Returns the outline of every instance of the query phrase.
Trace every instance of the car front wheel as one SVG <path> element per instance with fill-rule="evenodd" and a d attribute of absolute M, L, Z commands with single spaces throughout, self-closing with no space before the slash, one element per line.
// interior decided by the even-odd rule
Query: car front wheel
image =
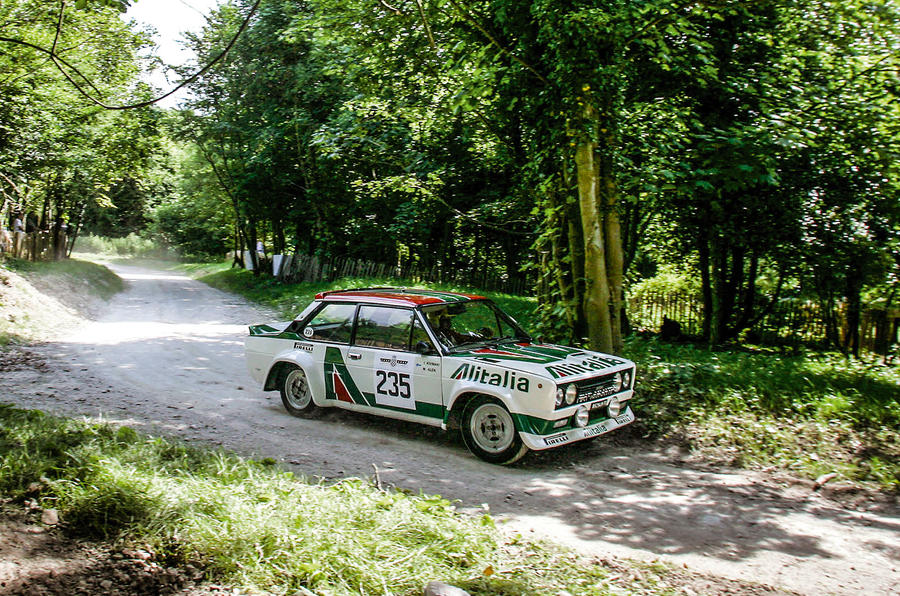
<path fill-rule="evenodd" d="M 294 416 L 305 418 L 312 418 L 320 414 L 320 409 L 313 401 L 312 394 L 306 374 L 300 367 L 293 365 L 286 365 L 280 375 L 279 385 L 282 401 L 287 411 Z"/>
<path fill-rule="evenodd" d="M 511 464 L 525 455 L 528 449 L 519 436 L 514 424 L 512 416 L 502 403 L 486 396 L 477 396 L 465 408 L 462 427 L 462 433 L 465 444 L 473 454 L 488 462 L 498 464 Z"/>

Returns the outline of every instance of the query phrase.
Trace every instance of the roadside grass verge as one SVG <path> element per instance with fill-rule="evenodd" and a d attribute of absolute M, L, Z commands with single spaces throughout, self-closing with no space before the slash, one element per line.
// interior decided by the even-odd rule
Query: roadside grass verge
<path fill-rule="evenodd" d="M 75 259 L 66 259 L 58 261 L 36 262 L 14 259 L 10 259 L 5 262 L 6 267 L 30 279 L 48 280 L 52 283 L 64 283 L 83 287 L 85 293 L 107 300 L 125 288 L 122 280 L 107 268 L 101 265 L 86 261 Z"/>
<path fill-rule="evenodd" d="M 739 351 L 719 352 L 687 344 L 671 344 L 653 340 L 631 339 L 626 346 L 626 355 L 638 362 L 638 428 L 651 437 L 678 437 L 701 458 L 739 467 L 759 468 L 776 467 L 810 479 L 835 471 L 840 479 L 871 483 L 884 490 L 900 492 L 900 368 L 850 359 L 833 353 L 809 353 L 792 356 Z"/>
<path fill-rule="evenodd" d="M 106 268 L 91 262 L 72 259 L 54 262 L 35 262 L 13 259 L 8 259 L 0 262 L 0 347 L 12 344 L 24 344 L 45 339 L 78 321 L 79 317 L 89 313 L 96 302 L 109 299 L 124 287 L 121 279 Z"/>
<path fill-rule="evenodd" d="M 879 490 L 900 492 L 900 369 L 846 358 L 838 354 L 811 352 L 794 356 L 748 351 L 718 352 L 690 344 L 675 344 L 633 337 L 627 341 L 623 354 L 636 362 L 638 370 L 635 406 L 638 421 L 627 433 L 636 440 L 678 440 L 700 460 L 742 468 L 775 468 L 809 480 L 836 471 L 839 480 L 866 483 Z M 229 268 L 228 264 L 197 264 L 179 266 L 184 271 L 206 283 L 276 309 L 285 320 L 292 318 L 320 291 L 383 285 L 405 285 L 402 280 L 345 278 L 332 283 L 285 284 L 266 276 L 254 277 L 251 272 Z M 445 285 L 407 283 L 411 286 L 482 293 L 492 298 L 529 330 L 535 329 L 534 299 Z"/>
<path fill-rule="evenodd" d="M 308 589 L 320 594 L 419 594 L 427 580 L 442 579 L 476 594 L 553 594 L 565 590 L 573 594 L 668 593 L 673 589 L 656 585 L 667 570 L 655 566 L 624 583 L 600 563 L 562 548 L 501 533 L 489 516 L 474 517 L 457 513 L 450 502 L 439 497 L 380 490 L 365 480 L 350 479 L 331 484 L 309 482 L 275 466 L 271 460 L 254 461 L 139 434 L 130 428 L 70 420 L 0 405 L 0 493 L 19 501 L 35 498 L 41 507 L 57 509 L 64 528 L 77 535 L 149 547 L 166 564 L 192 564 L 205 569 L 208 579 L 283 595 Z"/>
<path fill-rule="evenodd" d="M 178 267 L 183 271 L 208 285 L 242 295 L 250 300 L 274 309 L 286 320 L 293 319 L 319 292 L 364 287 L 392 286 L 424 288 L 436 290 L 472 293 L 489 297 L 527 329 L 533 328 L 536 299 L 497 292 L 483 291 L 475 288 L 451 284 L 430 283 L 390 278 L 361 278 L 347 277 L 331 282 L 305 282 L 293 284 L 283 283 L 269 276 L 255 276 L 249 271 L 241 269 L 231 269 L 228 264 L 191 264 Z"/>

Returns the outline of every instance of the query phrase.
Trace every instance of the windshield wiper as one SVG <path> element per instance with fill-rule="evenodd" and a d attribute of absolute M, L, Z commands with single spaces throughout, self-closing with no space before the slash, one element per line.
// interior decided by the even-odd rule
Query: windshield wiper
<path fill-rule="evenodd" d="M 452 352 L 460 351 L 463 349 L 468 349 L 474 346 L 481 344 L 485 344 L 490 342 L 490 340 L 475 340 L 477 341 L 465 342 L 449 348 L 449 351 Z"/>

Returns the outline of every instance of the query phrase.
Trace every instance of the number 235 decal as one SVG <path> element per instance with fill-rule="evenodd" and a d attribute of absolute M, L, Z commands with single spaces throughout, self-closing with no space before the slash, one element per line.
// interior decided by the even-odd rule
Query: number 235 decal
<path fill-rule="evenodd" d="M 375 369 L 374 374 L 374 396 L 377 404 L 411 409 L 415 409 L 415 402 L 412 398 L 413 392 L 412 382 L 413 376 L 409 373 Z"/>

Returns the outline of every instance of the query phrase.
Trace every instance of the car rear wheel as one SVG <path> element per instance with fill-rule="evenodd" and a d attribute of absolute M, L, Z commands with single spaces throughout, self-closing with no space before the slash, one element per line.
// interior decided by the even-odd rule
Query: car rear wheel
<path fill-rule="evenodd" d="M 282 401 L 287 411 L 294 416 L 305 418 L 311 418 L 317 416 L 320 412 L 320 408 L 314 403 L 308 379 L 303 369 L 295 365 L 285 365 L 280 375 L 279 385 Z"/>
<path fill-rule="evenodd" d="M 488 462 L 498 464 L 511 464 L 525 455 L 528 449 L 519 436 L 514 424 L 512 416 L 501 402 L 486 396 L 478 396 L 466 405 L 463 418 L 462 433 L 465 444 L 473 454 Z"/>

